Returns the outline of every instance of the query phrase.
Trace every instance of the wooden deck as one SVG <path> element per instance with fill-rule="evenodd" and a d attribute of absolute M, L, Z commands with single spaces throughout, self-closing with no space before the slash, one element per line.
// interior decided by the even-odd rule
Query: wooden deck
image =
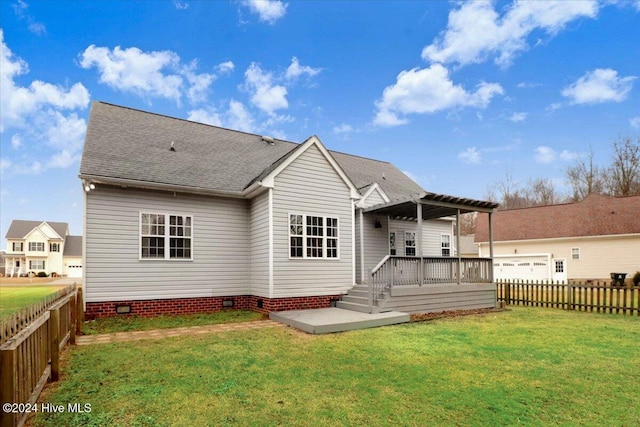
<path fill-rule="evenodd" d="M 401 286 L 392 287 L 383 297 L 378 300 L 378 305 L 380 312 L 393 311 L 399 311 L 409 313 L 427 313 L 454 310 L 488 308 L 496 308 L 496 285 L 492 283 L 465 283 L 461 284 L 452 283 L 448 284 Z"/>

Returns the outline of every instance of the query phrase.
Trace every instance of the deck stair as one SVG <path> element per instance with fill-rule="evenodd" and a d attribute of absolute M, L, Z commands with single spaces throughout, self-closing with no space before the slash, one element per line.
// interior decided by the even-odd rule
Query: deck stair
<path fill-rule="evenodd" d="M 336 307 L 359 312 L 366 313 L 370 313 L 369 304 L 369 299 L 368 295 L 369 289 L 366 284 L 361 284 L 353 287 L 347 294 L 343 296 L 341 300 L 336 303 Z M 380 308 L 379 302 L 381 303 L 387 299 L 389 295 L 383 295 L 380 299 L 380 301 L 375 301 L 371 311 L 371 313 L 379 313 L 392 310 L 385 310 Z"/>

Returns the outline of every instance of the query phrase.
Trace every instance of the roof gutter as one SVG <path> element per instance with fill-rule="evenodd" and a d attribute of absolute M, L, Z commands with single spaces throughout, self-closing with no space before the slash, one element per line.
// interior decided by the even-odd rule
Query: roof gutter
<path fill-rule="evenodd" d="M 130 187 L 135 188 L 174 192 L 223 197 L 243 199 L 247 197 L 247 190 L 243 191 L 231 191 L 217 190 L 199 187 L 183 186 L 163 183 L 149 182 L 119 178 L 108 177 L 80 174 L 79 178 L 83 180 L 83 184 L 91 185 L 102 184 L 122 187 L 126 188 Z"/>

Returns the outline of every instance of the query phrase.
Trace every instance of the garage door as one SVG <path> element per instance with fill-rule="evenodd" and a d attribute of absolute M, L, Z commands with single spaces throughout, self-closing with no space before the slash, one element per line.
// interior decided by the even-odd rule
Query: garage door
<path fill-rule="evenodd" d="M 494 258 L 494 277 L 498 279 L 541 280 L 548 280 L 549 267 L 547 257 L 530 257 Z"/>
<path fill-rule="evenodd" d="M 75 277 L 77 278 L 82 277 L 83 272 L 82 265 L 70 265 L 67 267 L 67 271 L 68 277 Z"/>

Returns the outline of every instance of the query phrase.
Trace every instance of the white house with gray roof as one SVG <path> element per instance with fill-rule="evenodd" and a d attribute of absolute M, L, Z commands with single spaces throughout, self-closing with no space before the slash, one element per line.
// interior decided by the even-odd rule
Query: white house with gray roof
<path fill-rule="evenodd" d="M 84 260 L 87 315 L 100 317 L 123 313 L 145 315 L 202 311 L 231 307 L 268 311 L 329 306 L 335 303 L 365 312 L 392 309 L 391 280 L 405 285 L 404 292 L 431 279 L 433 285 L 468 284 L 464 292 L 478 292 L 478 302 L 467 305 L 495 305 L 495 293 L 488 275 L 491 263 L 467 265 L 451 251 L 457 234 L 452 225 L 457 214 L 472 211 L 492 212 L 497 205 L 486 202 L 428 193 L 390 163 L 331 151 L 315 135 L 300 144 L 193 122 L 99 102 L 93 102 L 79 175 L 85 188 Z"/>
<path fill-rule="evenodd" d="M 64 222 L 13 220 L 6 234 L 6 249 L 4 259 L 5 274 L 12 277 L 25 276 L 30 273 L 37 274 L 43 272 L 50 275 L 73 277 L 82 277 L 83 270 L 82 265 L 82 236 L 75 236 L 69 235 L 69 225 Z"/>

